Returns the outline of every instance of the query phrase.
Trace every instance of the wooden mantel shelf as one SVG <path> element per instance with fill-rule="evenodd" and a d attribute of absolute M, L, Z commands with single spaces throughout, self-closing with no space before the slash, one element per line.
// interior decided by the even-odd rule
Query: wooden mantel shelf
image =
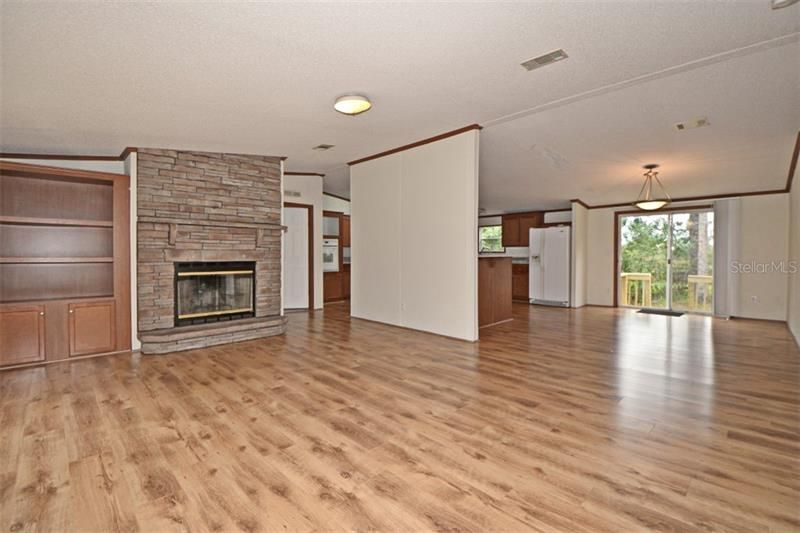
<path fill-rule="evenodd" d="M 11 216 L 0 216 L 0 223 L 7 224 L 32 225 L 63 226 L 98 227 L 105 227 L 109 228 L 113 227 L 113 221 L 54 218 L 33 217 Z"/>

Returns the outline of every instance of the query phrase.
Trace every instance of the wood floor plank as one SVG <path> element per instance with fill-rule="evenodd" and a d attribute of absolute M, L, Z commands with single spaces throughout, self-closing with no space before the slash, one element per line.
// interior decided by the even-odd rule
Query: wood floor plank
<path fill-rule="evenodd" d="M 514 321 L 481 330 L 481 341 L 473 344 L 350 318 L 347 303 L 290 315 L 287 335 L 163 356 L 125 354 L 0 373 L 0 530 L 75 531 L 611 531 L 790 531 L 800 529 L 800 352 L 784 324 L 757 321 L 639 315 L 628 310 L 589 308 L 573 310 L 514 305 Z"/>

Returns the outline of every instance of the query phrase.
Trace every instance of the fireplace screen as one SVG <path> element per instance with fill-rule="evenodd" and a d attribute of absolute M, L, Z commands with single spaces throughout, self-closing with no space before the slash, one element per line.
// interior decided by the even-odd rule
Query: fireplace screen
<path fill-rule="evenodd" d="M 177 263 L 175 285 L 175 318 L 176 326 L 245 318 L 254 316 L 255 264 L 250 262 L 205 263 Z"/>

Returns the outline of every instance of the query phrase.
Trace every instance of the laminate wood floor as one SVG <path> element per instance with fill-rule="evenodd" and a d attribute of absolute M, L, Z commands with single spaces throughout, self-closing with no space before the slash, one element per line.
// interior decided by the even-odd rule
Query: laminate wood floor
<path fill-rule="evenodd" d="M 482 331 L 482 341 L 472 344 L 350 318 L 347 304 L 330 306 L 323 312 L 292 314 L 287 336 L 165 356 L 121 355 L 0 373 L 0 528 L 4 531 L 300 531 L 371 530 L 394 531 L 453 530 L 476 531 L 788 531 L 800 528 L 800 354 L 784 324 L 691 317 L 648 316 L 624 310 L 589 308 L 574 311 L 514 305 L 515 321 Z"/>

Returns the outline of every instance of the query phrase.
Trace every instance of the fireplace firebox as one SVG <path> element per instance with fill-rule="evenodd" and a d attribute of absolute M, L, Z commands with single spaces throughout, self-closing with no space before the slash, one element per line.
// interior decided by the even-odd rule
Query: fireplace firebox
<path fill-rule="evenodd" d="M 182 326 L 255 317 L 255 262 L 189 262 L 191 263 L 175 263 L 175 326 Z"/>

